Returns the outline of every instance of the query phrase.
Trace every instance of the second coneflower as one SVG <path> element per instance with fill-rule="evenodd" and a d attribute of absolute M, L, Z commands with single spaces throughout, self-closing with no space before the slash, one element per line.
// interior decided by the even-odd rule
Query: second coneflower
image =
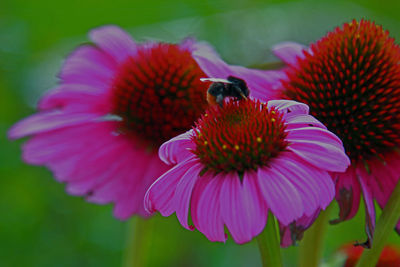
<path fill-rule="evenodd" d="M 266 224 L 268 211 L 272 213 L 282 225 L 287 225 L 304 215 L 314 214 L 316 210 L 324 209 L 334 197 L 334 185 L 329 175 L 329 171 L 339 172 L 345 170 L 350 162 L 344 151 L 340 139 L 330 132 L 318 121 L 308 114 L 308 106 L 292 101 L 271 101 L 266 104 L 251 99 L 247 100 L 226 102 L 223 107 L 211 107 L 198 121 L 194 129 L 178 136 L 163 144 L 159 151 L 160 158 L 168 164 L 178 164 L 157 180 L 149 189 L 145 198 L 145 206 L 150 212 L 159 211 L 164 216 L 168 216 L 175 212 L 181 224 L 188 229 L 196 228 L 212 241 L 225 241 L 227 237 L 224 228 L 226 226 L 236 243 L 246 243 L 263 230 Z M 188 225 L 189 210 L 193 226 Z"/>
<path fill-rule="evenodd" d="M 67 58 L 60 74 L 60 85 L 43 96 L 39 104 L 39 112 L 17 123 L 9 132 L 10 138 L 32 137 L 23 147 L 23 157 L 26 162 L 37 165 L 44 165 L 54 172 L 55 178 L 59 181 L 67 183 L 67 191 L 74 195 L 84 195 L 90 202 L 101 203 L 115 202 L 114 214 L 117 218 L 125 219 L 134 214 L 147 215 L 143 207 L 143 198 L 147 189 L 160 174 L 167 170 L 168 166 L 159 160 L 157 153 L 159 145 L 177 134 L 187 131 L 208 105 L 205 98 L 207 85 L 199 79 L 206 76 L 193 58 L 194 51 L 202 55 L 201 49 L 209 50 L 206 44 L 199 44 L 189 39 L 179 44 L 173 44 L 149 42 L 144 44 L 138 44 L 127 34 L 116 26 L 106 26 L 90 31 L 90 37 L 93 43 L 80 46 Z"/>
<path fill-rule="evenodd" d="M 310 107 L 310 113 L 326 125 L 328 129 L 337 134 L 343 142 L 346 152 L 350 158 L 352 163 L 345 173 L 334 175 L 336 182 L 336 195 L 340 208 L 340 218 L 336 222 L 352 218 L 358 210 L 361 192 L 364 198 L 366 206 L 366 216 L 368 240 L 365 246 L 370 246 L 375 224 L 375 214 L 373 200 L 375 199 L 381 207 L 384 207 L 399 179 L 400 165 L 400 48 L 383 28 L 369 21 L 362 20 L 347 23 L 331 32 L 311 46 L 308 50 L 303 50 L 301 46 L 285 44 L 277 47 L 274 52 L 288 64 L 286 70 L 287 78 L 283 79 L 281 88 L 275 98 L 285 98 L 307 103 Z"/>

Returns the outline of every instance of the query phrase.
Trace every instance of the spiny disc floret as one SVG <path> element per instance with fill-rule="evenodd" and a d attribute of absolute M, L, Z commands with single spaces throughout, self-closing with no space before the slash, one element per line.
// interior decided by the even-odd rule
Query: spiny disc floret
<path fill-rule="evenodd" d="M 214 173 L 235 171 L 241 173 L 247 170 L 255 170 L 259 167 L 268 165 L 270 159 L 276 156 L 287 147 L 284 119 L 283 121 L 282 114 L 273 108 L 269 109 L 263 104 L 258 101 L 249 100 L 235 101 L 231 100 L 222 107 L 216 106 L 209 108 L 207 112 L 202 116 L 196 124 L 195 133 L 193 140 L 196 144 L 196 148 L 193 152 L 200 160 L 205 167 L 204 171 L 214 171 Z"/>
<path fill-rule="evenodd" d="M 158 146 L 165 141 L 183 132 L 187 131 L 206 108 L 207 104 L 205 97 L 208 86 L 199 80 L 205 75 L 192 57 L 190 52 L 176 45 L 163 43 L 144 48 L 140 48 L 137 55 L 128 58 L 120 68 L 113 83 L 113 112 L 123 119 L 121 131 L 127 134 L 131 133 L 141 137 L 154 145 Z"/>
<path fill-rule="evenodd" d="M 355 21 L 338 28 L 311 46 L 311 52 L 304 51 L 304 58 L 298 60 L 298 65 L 289 67 L 287 71 L 288 79 L 283 81 L 283 97 L 306 103 L 310 106 L 310 113 L 322 122 L 342 139 L 347 153 L 354 160 L 374 156 L 399 145 L 400 136 L 400 47 L 394 43 L 394 39 L 389 37 L 388 32 L 371 22 L 363 20 L 359 22 Z"/>

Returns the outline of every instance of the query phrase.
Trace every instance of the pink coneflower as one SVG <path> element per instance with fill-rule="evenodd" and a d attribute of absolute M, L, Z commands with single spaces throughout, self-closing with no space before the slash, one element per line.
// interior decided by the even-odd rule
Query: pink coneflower
<path fill-rule="evenodd" d="M 334 197 L 334 185 L 328 171 L 344 171 L 350 163 L 344 152 L 340 139 L 330 132 L 318 121 L 308 114 L 308 106 L 292 101 L 271 101 L 266 104 L 251 99 L 247 100 L 227 102 L 223 108 L 218 106 L 210 108 L 198 121 L 195 128 L 168 141 L 160 147 L 159 156 L 165 163 L 177 165 L 164 174 L 150 187 L 145 197 L 145 207 L 152 212 L 158 210 L 164 216 L 168 216 L 175 212 L 181 224 L 188 229 L 194 229 L 188 223 L 189 210 L 195 228 L 204 234 L 212 241 L 225 241 L 227 237 L 224 231 L 224 224 L 238 244 L 247 242 L 260 233 L 266 224 L 268 211 L 272 212 L 282 225 L 287 225 L 304 215 L 310 215 L 320 208 L 324 209 Z"/>
<path fill-rule="evenodd" d="M 309 50 L 303 50 L 301 46 L 286 44 L 277 47 L 276 51 L 278 56 L 288 63 L 286 70 L 287 77 L 282 82 L 282 86 L 275 97 L 291 99 L 305 103 L 310 106 L 310 113 L 327 126 L 327 128 L 339 136 L 352 163 L 345 173 L 334 175 L 336 182 L 336 198 L 340 207 L 340 218 L 333 222 L 338 222 L 352 218 L 358 210 L 361 192 L 363 194 L 366 207 L 366 224 L 368 239 L 365 245 L 370 246 L 375 224 L 375 212 L 373 202 L 374 198 L 383 209 L 400 176 L 400 155 L 399 151 L 400 137 L 400 48 L 383 28 L 365 20 L 358 22 L 354 20 L 331 32 L 311 46 Z"/>
<path fill-rule="evenodd" d="M 210 50 L 205 44 L 199 44 L 191 40 L 185 40 L 181 44 L 153 43 L 138 44 L 122 30 L 114 26 L 106 26 L 91 31 L 89 35 L 93 43 L 78 47 L 67 59 L 60 73 L 60 85 L 43 96 L 39 104 L 39 112 L 17 123 L 9 132 L 10 138 L 20 138 L 26 136 L 33 136 L 23 147 L 23 157 L 26 162 L 37 165 L 43 165 L 52 170 L 57 180 L 68 184 L 65 190 L 74 195 L 83 195 L 88 200 L 95 203 L 115 203 L 114 215 L 122 220 L 134 214 L 146 215 L 143 205 L 143 198 L 147 189 L 155 179 L 170 167 L 160 161 L 157 154 L 158 147 L 165 141 L 187 130 L 206 108 L 207 104 L 205 96 L 208 85 L 199 79 L 206 76 L 193 58 L 193 53 L 202 54 L 201 49 Z"/>

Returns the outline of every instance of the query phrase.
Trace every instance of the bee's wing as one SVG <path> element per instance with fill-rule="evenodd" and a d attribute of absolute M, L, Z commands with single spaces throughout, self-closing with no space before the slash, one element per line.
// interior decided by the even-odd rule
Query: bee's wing
<path fill-rule="evenodd" d="M 213 82 L 228 83 L 233 83 L 227 80 L 228 79 L 216 78 L 200 78 L 200 81 L 205 82 Z"/>

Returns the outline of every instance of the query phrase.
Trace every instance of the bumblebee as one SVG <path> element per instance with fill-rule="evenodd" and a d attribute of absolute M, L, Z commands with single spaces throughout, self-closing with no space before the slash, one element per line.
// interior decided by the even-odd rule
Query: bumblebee
<path fill-rule="evenodd" d="M 227 79 L 213 78 L 205 78 L 199 79 L 204 82 L 209 82 L 207 81 L 213 82 L 208 89 L 207 94 L 207 100 L 210 105 L 214 105 L 218 104 L 221 108 L 223 105 L 225 97 L 233 97 L 239 100 L 246 99 L 249 95 L 249 90 L 245 81 L 239 78 L 230 75 Z"/>

